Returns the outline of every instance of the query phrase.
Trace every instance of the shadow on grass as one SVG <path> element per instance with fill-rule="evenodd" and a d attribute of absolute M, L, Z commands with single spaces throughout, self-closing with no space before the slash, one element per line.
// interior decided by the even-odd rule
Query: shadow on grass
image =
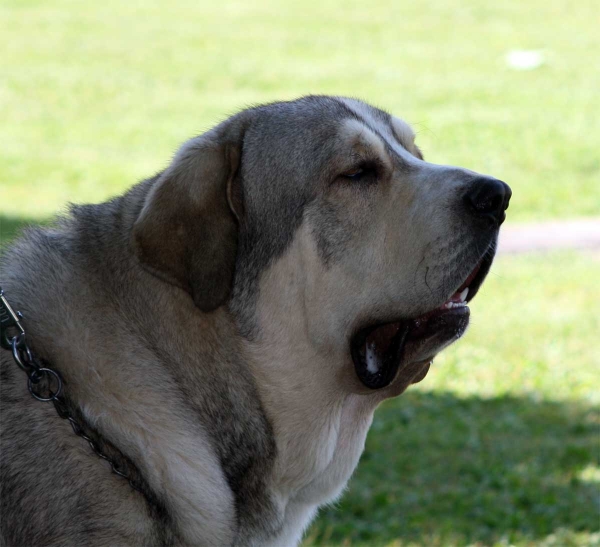
<path fill-rule="evenodd" d="M 366 444 L 366 449 L 348 491 L 336 506 L 324 510 L 309 532 L 304 545 L 385 545 L 395 541 L 394 545 L 416 544 L 429 547 L 455 545 L 492 545 L 499 541 L 529 544 L 562 529 L 567 532 L 563 545 L 568 545 L 567 536 L 579 532 L 597 532 L 600 527 L 600 471 L 598 467 L 599 416 L 595 408 L 583 404 L 551 402 L 506 396 L 487 400 L 475 397 L 461 399 L 450 393 L 426 393 L 414 391 L 384 405 L 378 410 Z"/>

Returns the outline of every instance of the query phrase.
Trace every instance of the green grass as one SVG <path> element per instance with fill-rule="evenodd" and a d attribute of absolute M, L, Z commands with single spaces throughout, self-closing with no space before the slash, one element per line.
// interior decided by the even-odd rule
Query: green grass
<path fill-rule="evenodd" d="M 361 462 L 345 496 L 335 507 L 325 510 L 310 531 L 305 545 L 425 547 L 477 546 L 556 547 L 600 545 L 600 360 L 600 348 L 597 341 L 600 330 L 600 256 L 566 253 L 524 257 L 500 257 L 484 287 L 472 305 L 472 325 L 465 338 L 437 358 L 427 378 L 398 398 L 387 402 L 377 411 Z"/>
<path fill-rule="evenodd" d="M 502 178 L 514 188 L 508 222 L 600 214 L 600 72 L 596 1 L 523 0 L 454 2 L 450 0 L 345 2 L 201 1 L 140 2 L 47 0 L 4 0 L 0 5 L 0 245 L 5 245 L 24 224 L 53 216 L 69 202 L 101 201 L 164 167 L 179 144 L 244 106 L 311 93 L 333 93 L 360 97 L 390 110 L 416 126 L 420 146 L 431 161 L 464 166 Z M 561 253 L 499 260 L 473 308 L 473 325 L 465 339 L 438 358 L 426 381 L 379 409 L 359 468 L 339 506 L 324 511 L 309 533 L 306 545 L 425 547 L 477 546 L 556 547 L 600 545 L 599 391 L 600 355 L 598 348 L 600 262 L 597 255 Z M 504 56 L 512 49 L 542 50 L 546 63 L 530 73 L 510 70 Z"/>
<path fill-rule="evenodd" d="M 137 2 L 50 0 L 3 0 L 0 7 L 2 25 L 0 83 L 0 215 L 47 218 L 69 201 L 99 201 L 164 167 L 180 142 L 201 131 L 245 105 L 313 93 L 331 93 L 358 96 L 386 108 L 414 123 L 419 133 L 418 140 L 430 160 L 469 167 L 507 180 L 515 191 L 509 219 L 520 220 L 600 214 L 600 116 L 600 75 L 596 1 L 528 0 L 454 2 L 450 0 L 411 2 L 373 0 L 355 5 L 347 2 L 310 0 L 283 2 L 271 0 Z M 542 50 L 547 63 L 529 73 L 508 69 L 504 56 L 512 49 Z"/>

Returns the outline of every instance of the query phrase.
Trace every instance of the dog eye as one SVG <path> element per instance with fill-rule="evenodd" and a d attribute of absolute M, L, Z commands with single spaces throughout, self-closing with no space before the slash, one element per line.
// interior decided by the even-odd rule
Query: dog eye
<path fill-rule="evenodd" d="M 359 182 L 366 181 L 369 179 L 374 180 L 376 177 L 376 170 L 374 166 L 368 165 L 363 165 L 356 168 L 341 175 L 342 178 L 353 182 Z"/>

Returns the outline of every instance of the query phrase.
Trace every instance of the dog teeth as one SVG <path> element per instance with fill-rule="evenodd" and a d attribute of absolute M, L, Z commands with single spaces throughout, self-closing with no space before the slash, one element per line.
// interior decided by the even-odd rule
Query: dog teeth
<path fill-rule="evenodd" d="M 465 302 L 469 291 L 469 289 L 467 286 L 460 294 L 460 300 L 461 302 Z"/>
<path fill-rule="evenodd" d="M 466 307 L 466 302 L 463 301 L 459 302 L 455 302 L 449 301 L 444 304 L 443 308 L 445 309 L 449 309 L 461 307 Z"/>

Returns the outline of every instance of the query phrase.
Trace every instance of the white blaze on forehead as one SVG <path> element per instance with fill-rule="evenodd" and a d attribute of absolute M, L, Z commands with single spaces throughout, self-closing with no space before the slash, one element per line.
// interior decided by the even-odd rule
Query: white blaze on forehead
<path fill-rule="evenodd" d="M 344 103 L 347 107 L 360 117 L 364 119 L 365 121 L 385 134 L 389 132 L 387 125 L 379 119 L 376 118 L 373 114 L 372 107 L 358 100 L 345 98 L 340 98 L 339 100 Z"/>
<path fill-rule="evenodd" d="M 412 156 L 412 151 L 414 147 L 414 142 L 415 134 L 410 125 L 396 117 L 391 116 L 391 120 L 392 128 L 373 113 L 372 107 L 358 100 L 345 98 L 337 98 L 358 116 L 365 120 L 369 124 L 377 129 L 386 139 L 389 138 L 388 145 L 396 151 L 400 155 L 406 157 L 408 151 L 408 157 Z M 402 147 L 398 147 L 396 143 L 401 143 Z"/>
<path fill-rule="evenodd" d="M 377 135 L 369 128 L 365 124 L 358 120 L 349 118 L 344 121 L 341 128 L 341 137 L 347 141 L 355 140 L 371 149 L 379 155 L 383 159 L 387 158 L 385 146 L 381 138 Z"/>

